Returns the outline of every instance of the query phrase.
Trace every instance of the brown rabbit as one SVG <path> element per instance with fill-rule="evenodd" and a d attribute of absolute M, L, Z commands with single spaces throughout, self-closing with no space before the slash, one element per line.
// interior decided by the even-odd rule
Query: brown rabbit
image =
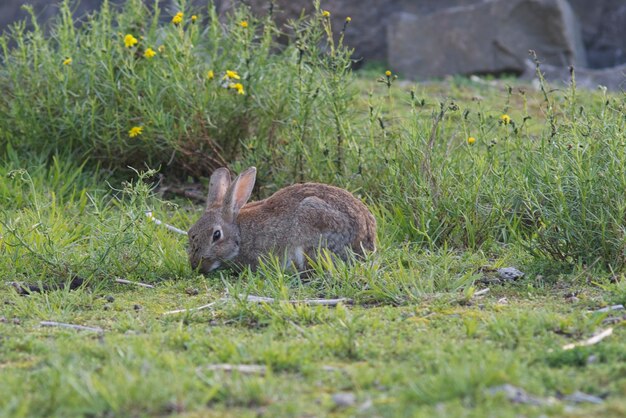
<path fill-rule="evenodd" d="M 307 256 L 314 259 L 317 251 L 321 248 L 327 249 L 345 261 L 350 251 L 358 255 L 375 250 L 376 224 L 375 218 L 364 204 L 347 191 L 333 186 L 315 183 L 296 184 L 282 189 L 267 199 L 246 204 L 252 192 L 256 175 L 256 168 L 252 167 L 244 171 L 231 183 L 229 169 L 219 168 L 211 176 L 205 214 L 189 229 L 189 258 L 191 267 L 206 273 L 226 265 L 258 267 L 259 258 L 271 254 L 281 257 L 286 266 L 291 265 L 301 272 L 307 268 Z"/>

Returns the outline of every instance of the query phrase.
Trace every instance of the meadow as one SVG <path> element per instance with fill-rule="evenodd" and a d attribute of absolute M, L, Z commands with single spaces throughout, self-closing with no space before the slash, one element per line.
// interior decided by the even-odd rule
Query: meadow
<path fill-rule="evenodd" d="M 10 417 L 86 417 L 405 416 L 496 417 L 541 416 L 574 417 L 626 415 L 625 310 L 601 309 L 626 303 L 626 93 L 577 90 L 574 70 L 568 83 L 549 83 L 541 78 L 541 57 L 535 57 L 539 80 L 531 85 L 511 78 L 451 78 L 416 85 L 382 65 L 367 64 L 357 71 L 341 34 L 351 29 L 348 16 L 343 27 L 333 28 L 323 7 L 279 30 L 271 13 L 255 17 L 242 7 L 221 22 L 211 8 L 162 10 L 131 0 L 120 10 L 105 2 L 101 10 L 77 23 L 66 1 L 59 19 L 47 31 L 34 19 L 16 24 L 0 38 L 0 307 L 0 415 Z M 226 164 L 236 173 L 253 164 L 258 170 L 254 199 L 266 197 L 287 184 L 316 180 L 344 187 L 365 201 L 378 221 L 378 250 L 362 261 L 346 265 L 323 256 L 302 279 L 269 257 L 257 271 L 220 271 L 204 276 L 188 267 L 185 237 L 155 223 L 150 216 L 186 231 L 202 214 L 208 174 Z M 499 279 L 497 269 L 515 266 L 525 274 L 516 280 Z M 613 334 L 590 346 L 578 344 L 608 329 Z M 334 306 L 311 305 L 307 300 L 345 298 Z"/>

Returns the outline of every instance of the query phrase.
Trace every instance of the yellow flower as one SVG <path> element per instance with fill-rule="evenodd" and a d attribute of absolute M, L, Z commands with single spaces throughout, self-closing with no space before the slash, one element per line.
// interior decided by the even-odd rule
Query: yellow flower
<path fill-rule="evenodd" d="M 183 12 L 178 12 L 172 19 L 172 23 L 176 25 L 182 23 L 184 15 Z"/>
<path fill-rule="evenodd" d="M 505 125 L 507 125 L 511 122 L 511 118 L 506 114 L 502 114 L 500 118 L 502 123 Z"/>
<path fill-rule="evenodd" d="M 323 10 L 322 12 L 322 16 L 326 18 L 330 17 L 330 15 L 331 15 L 329 11 Z"/>
<path fill-rule="evenodd" d="M 138 43 L 138 41 L 132 34 L 128 34 L 124 37 L 124 41 L 125 47 L 130 48 Z"/>
<path fill-rule="evenodd" d="M 385 73 L 385 74 L 387 77 L 391 77 L 392 73 L 390 70 L 387 70 Z"/>
<path fill-rule="evenodd" d="M 136 137 L 142 134 L 144 128 L 141 126 L 133 126 L 128 132 L 129 137 L 132 138 Z"/>
<path fill-rule="evenodd" d="M 470 137 L 467 139 L 467 143 L 470 145 L 474 144 L 476 142 L 476 138 L 474 137 Z"/>
<path fill-rule="evenodd" d="M 241 95 L 244 95 L 245 93 L 243 85 L 240 83 L 231 83 L 230 85 L 229 83 L 229 88 L 237 90 L 237 93 Z"/>
<path fill-rule="evenodd" d="M 149 59 L 155 56 L 156 54 L 156 52 L 151 48 L 147 48 L 143 55 L 144 55 L 145 58 Z"/>
<path fill-rule="evenodd" d="M 197 18 L 197 16 L 196 15 L 192 15 L 191 17 L 191 21 L 194 23 L 196 22 Z"/>
<path fill-rule="evenodd" d="M 158 48 L 159 53 L 163 53 L 165 51 L 165 47 L 164 45 L 160 45 Z"/>
<path fill-rule="evenodd" d="M 345 21 L 348 23 L 350 23 L 352 19 L 350 18 L 352 17 L 347 16 L 349 17 L 346 17 Z"/>
<path fill-rule="evenodd" d="M 63 62 L 63 65 L 70 65 L 72 63 L 72 59 L 71 57 L 67 57 Z"/>
<path fill-rule="evenodd" d="M 213 70 L 209 70 L 207 73 L 207 78 L 210 80 L 214 79 L 214 72 Z"/>
<path fill-rule="evenodd" d="M 234 79 L 239 80 L 240 78 L 240 77 L 236 71 L 227 70 L 225 75 L 224 75 L 223 79 Z"/>
<path fill-rule="evenodd" d="M 242 21 L 238 24 L 243 28 L 247 28 L 248 26 L 248 22 L 245 20 Z"/>

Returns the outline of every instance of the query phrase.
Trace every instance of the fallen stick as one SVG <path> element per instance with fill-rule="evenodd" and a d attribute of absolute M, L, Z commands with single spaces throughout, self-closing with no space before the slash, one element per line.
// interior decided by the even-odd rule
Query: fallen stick
<path fill-rule="evenodd" d="M 163 315 L 167 315 L 180 313 L 197 311 L 207 309 L 211 307 L 224 300 L 224 298 L 223 298 L 214 302 L 198 307 L 186 309 L 181 309 L 164 312 Z"/>
<path fill-rule="evenodd" d="M 56 327 L 69 328 L 79 330 L 91 331 L 93 332 L 102 333 L 105 331 L 101 328 L 97 327 L 91 327 L 73 324 L 56 322 L 52 321 L 41 321 L 40 324 L 41 326 L 52 327 Z"/>
<path fill-rule="evenodd" d="M 619 310 L 625 310 L 624 305 L 620 304 L 616 305 L 614 305 L 606 307 L 593 311 L 587 311 L 590 313 L 601 313 Z"/>
<path fill-rule="evenodd" d="M 138 286 L 142 287 L 151 288 L 155 288 L 155 286 L 153 285 L 148 284 L 139 282 L 136 282 L 124 279 L 118 279 L 120 278 L 113 280 L 117 283 L 122 284 L 129 284 Z"/>
<path fill-rule="evenodd" d="M 153 221 L 154 223 L 158 225 L 162 225 L 169 230 L 176 233 L 183 235 L 187 235 L 187 232 L 168 224 L 164 223 L 153 216 L 152 212 L 148 211 L 149 212 L 145 212 L 145 214 L 149 220 Z"/>
<path fill-rule="evenodd" d="M 565 345 L 561 348 L 564 350 L 568 350 L 572 349 L 576 347 L 593 345 L 598 343 L 609 336 L 613 334 L 613 328 L 609 328 L 605 330 L 592 337 L 582 341 Z"/>
<path fill-rule="evenodd" d="M 256 374 L 265 375 L 267 371 L 267 367 L 263 365 L 245 364 L 235 365 L 237 364 L 210 364 L 212 365 L 201 366 L 197 369 L 200 371 L 211 371 L 238 372 L 244 374 Z"/>
<path fill-rule="evenodd" d="M 287 300 L 286 302 L 293 304 L 319 305 L 326 306 L 333 306 L 337 305 L 341 303 L 351 304 L 354 300 L 347 298 L 340 298 L 336 299 L 313 299 L 291 300 Z M 280 302 L 282 301 L 269 297 L 263 297 L 251 295 L 245 295 L 239 294 L 239 298 L 245 299 L 246 301 L 256 303 L 271 303 Z"/>
<path fill-rule="evenodd" d="M 476 297 L 481 296 L 487 294 L 490 290 L 490 288 L 487 288 L 483 289 L 474 293 L 472 296 L 472 297 Z"/>

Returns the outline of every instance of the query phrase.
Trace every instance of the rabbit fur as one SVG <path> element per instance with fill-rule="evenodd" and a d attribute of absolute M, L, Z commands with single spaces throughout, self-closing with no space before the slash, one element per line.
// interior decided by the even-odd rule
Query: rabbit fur
<path fill-rule="evenodd" d="M 342 260 L 347 260 L 350 253 L 361 256 L 367 251 L 375 251 L 376 225 L 375 218 L 363 203 L 346 190 L 329 185 L 314 183 L 297 184 L 281 189 L 265 200 L 248 203 L 256 179 L 256 168 L 250 167 L 239 175 L 232 183 L 228 168 L 219 168 L 213 173 L 210 179 L 206 210 L 202 216 L 189 230 L 189 246 L 188 251 L 191 267 L 205 273 L 227 266 L 257 268 L 260 258 L 272 254 L 281 258 L 285 266 L 292 266 L 298 271 L 307 270 L 307 257 L 314 259 L 318 250 L 323 247 Z"/>

